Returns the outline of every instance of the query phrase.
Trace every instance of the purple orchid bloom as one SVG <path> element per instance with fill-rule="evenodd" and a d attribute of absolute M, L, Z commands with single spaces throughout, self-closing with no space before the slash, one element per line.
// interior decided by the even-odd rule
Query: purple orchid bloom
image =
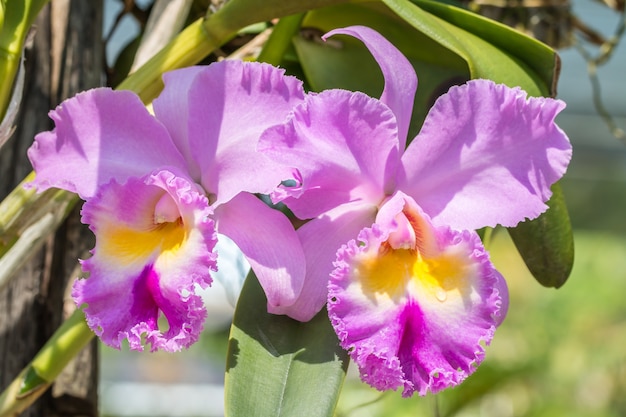
<path fill-rule="evenodd" d="M 119 349 L 122 340 L 127 339 L 131 349 L 142 350 L 142 335 L 153 350 L 177 351 L 196 341 L 206 316 L 206 310 L 195 288 L 211 285 L 210 271 L 216 269 L 216 256 L 213 252 L 218 232 L 229 237 L 238 245 L 250 263 L 266 292 L 269 310 L 294 303 L 302 288 L 304 275 L 304 255 L 292 225 L 283 214 L 269 207 L 251 193 L 270 193 L 289 172 L 255 151 L 258 138 L 267 127 L 283 121 L 293 106 L 303 100 L 304 94 L 300 81 L 267 64 L 224 61 L 207 66 L 177 70 L 164 75 L 165 89 L 153 103 L 155 117 L 149 113 L 136 95 L 131 92 L 99 88 L 82 93 L 64 102 L 50 114 L 56 125 L 55 130 L 38 134 L 28 154 L 37 174 L 33 184 L 40 192 L 53 186 L 77 193 L 85 202 L 81 216 L 97 237 L 93 256 L 81 263 L 89 278 L 75 281 L 73 297 L 78 305 L 86 304 L 85 313 L 89 325 L 106 344 Z M 166 331 L 159 330 L 159 316 L 164 316 L 169 324 Z"/>
<path fill-rule="evenodd" d="M 436 392 L 459 383 L 472 373 L 485 356 L 482 342 L 489 343 L 508 309 L 508 291 L 503 277 L 494 269 L 475 229 L 490 226 L 511 226 L 545 212 L 551 185 L 563 175 L 571 157 L 571 144 L 554 119 L 565 103 L 547 98 L 527 98 L 525 92 L 481 79 L 453 88 L 436 101 L 415 140 L 405 149 L 417 79 L 411 64 L 395 47 L 375 31 L 364 27 L 351 27 L 327 33 L 351 35 L 363 41 L 381 67 L 386 82 L 380 101 L 359 92 L 329 90 L 309 95 L 295 109 L 287 122 L 264 131 L 258 149 L 279 163 L 294 167 L 293 187 L 281 186 L 272 196 L 284 202 L 299 219 L 311 219 L 297 230 L 306 255 L 307 275 L 301 296 L 291 305 L 277 310 L 299 320 L 307 321 L 328 302 L 329 316 L 341 343 L 359 367 L 362 379 L 379 390 L 403 388 L 403 396 Z"/>

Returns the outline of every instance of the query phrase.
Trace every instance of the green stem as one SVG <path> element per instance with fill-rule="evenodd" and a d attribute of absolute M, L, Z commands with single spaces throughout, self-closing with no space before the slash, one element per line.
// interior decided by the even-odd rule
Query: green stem
<path fill-rule="evenodd" d="M 0 0 L 0 32 L 1 32 L 4 25 L 5 16 L 6 12 L 6 0 Z"/>
<path fill-rule="evenodd" d="M 37 15 L 43 7 L 49 0 L 7 0 L 2 2 L 3 19 L 0 34 L 0 120 L 2 120 L 9 104 L 14 80 L 18 70 L 22 53 L 24 42 L 27 34 L 33 22 Z"/>
<path fill-rule="evenodd" d="M 2 240 L 7 236 L 5 234 L 12 225 L 31 204 L 29 204 L 36 192 L 34 189 L 25 189 L 24 185 L 34 180 L 35 176 L 34 172 L 31 172 L 0 204 L 0 245 L 2 244 Z"/>
<path fill-rule="evenodd" d="M 39 376 L 45 380 L 51 382 L 57 377 L 71 359 L 77 355 L 89 342 L 94 337 L 94 333 L 88 327 L 82 310 L 77 309 L 59 328 L 34 359 L 31 363 L 32 368 L 36 371 Z"/>
<path fill-rule="evenodd" d="M 258 58 L 258 61 L 269 63 L 273 65 L 278 66 L 281 62 L 285 53 L 291 44 L 292 39 L 297 33 L 305 14 L 304 12 L 281 18 L 274 28 L 269 38 L 265 44 Z"/>
<path fill-rule="evenodd" d="M 149 103 L 159 94 L 163 87 L 161 76 L 164 72 L 196 64 L 229 39 L 232 34 L 221 33 L 218 37 L 206 30 L 204 19 L 199 19 L 183 30 L 179 35 L 135 72 L 129 75 L 116 89 L 131 90 L 140 96 L 144 103 Z"/>
<path fill-rule="evenodd" d="M 0 417 L 16 416 L 32 404 L 52 383 L 64 368 L 92 339 L 94 335 L 87 325 L 82 310 L 76 310 L 57 330 L 52 337 L 29 364 L 21 372 L 0 396 Z"/>
<path fill-rule="evenodd" d="M 160 76 L 165 72 L 196 64 L 209 54 L 235 36 L 239 30 L 253 24 L 305 12 L 310 10 L 335 4 L 367 2 L 373 0 L 302 0 L 296 1 L 274 0 L 229 0 L 223 7 L 213 14 L 208 14 L 206 18 L 198 20 L 187 27 L 171 42 L 144 65 L 134 73 L 131 74 L 116 88 L 130 90 L 138 94 L 144 103 L 148 103 L 158 95 L 164 86 Z"/>
<path fill-rule="evenodd" d="M 42 198 L 41 204 L 29 208 L 27 212 L 28 217 L 23 216 L 13 223 L 0 242 L 0 292 L 7 285 L 11 278 L 29 259 L 26 254 L 36 253 L 45 241 L 47 236 L 54 232 L 67 216 L 78 200 L 76 195 L 57 189 L 50 189 L 41 194 Z M 5 241 L 7 235 L 11 240 Z"/>

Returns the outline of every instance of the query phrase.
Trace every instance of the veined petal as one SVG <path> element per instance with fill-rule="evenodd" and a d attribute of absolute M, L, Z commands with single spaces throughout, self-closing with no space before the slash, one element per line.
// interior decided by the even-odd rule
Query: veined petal
<path fill-rule="evenodd" d="M 56 126 L 54 130 L 38 134 L 29 150 L 28 155 L 37 175 L 32 184 L 40 190 L 55 187 L 78 193 L 81 198 L 86 199 L 94 195 L 99 185 L 106 184 L 112 180 L 124 183 L 128 177 L 143 177 L 157 168 L 167 168 L 186 169 L 185 161 L 171 139 L 166 129 L 149 113 L 136 95 L 129 91 L 116 91 L 106 88 L 97 88 L 79 94 L 61 103 L 50 115 Z"/>
<path fill-rule="evenodd" d="M 408 222 L 393 222 L 385 226 L 377 223 L 361 232 L 358 238 L 343 246 L 337 255 L 336 269 L 332 273 L 329 285 L 328 304 L 329 316 L 343 347 L 348 350 L 358 366 L 363 380 L 379 390 L 403 388 L 403 396 L 410 396 L 416 391 L 421 395 L 457 385 L 473 372 L 485 355 L 481 343 L 489 343 L 502 314 L 498 272 L 494 269 L 476 233 L 468 231 L 455 231 L 445 227 L 435 227 L 410 197 L 399 194 L 394 197 L 405 199 L 405 205 L 401 212 L 397 211 L 398 204 L 391 203 L 391 208 L 382 207 L 381 211 L 390 210 L 380 218 L 393 219 L 403 215 Z M 393 234 L 418 236 L 412 248 L 392 248 L 388 238 Z M 405 233 L 397 229 L 408 225 L 414 229 L 412 233 Z"/>
<path fill-rule="evenodd" d="M 404 176 L 399 181 L 399 189 L 412 196 L 437 224 L 446 224 L 459 229 L 476 229 L 495 225 L 513 226 L 527 218 L 535 218 L 548 207 L 543 203 L 551 196 L 550 186 L 564 175 L 571 156 L 571 145 L 566 135 L 554 122 L 555 116 L 566 106 L 562 101 L 546 98 L 526 98 L 526 93 L 517 88 L 513 89 L 485 80 L 476 80 L 455 88 L 439 98 L 429 113 L 421 131 L 403 155 Z"/>
<path fill-rule="evenodd" d="M 358 202 L 340 206 L 306 223 L 297 230 L 306 259 L 306 276 L 301 293 L 298 298 L 292 305 L 273 308 L 270 312 L 276 314 L 285 314 L 297 320 L 305 322 L 313 318 L 325 305 L 327 298 L 327 287 L 330 273 L 333 269 L 333 265 L 337 251 L 345 241 L 358 234 L 359 230 L 371 223 L 375 217 L 376 207 Z"/>
<path fill-rule="evenodd" d="M 415 94 L 417 87 L 417 76 L 411 64 L 405 56 L 390 42 L 377 32 L 370 28 L 362 26 L 353 26 L 345 28 L 336 29 L 323 36 L 323 40 L 336 34 L 343 34 L 352 36 L 362 41 L 376 60 L 381 69 L 385 81 L 385 85 L 380 100 L 390 108 L 396 117 L 398 128 L 399 149 L 404 150 L 411 118 Z"/>
<path fill-rule="evenodd" d="M 155 116 L 167 129 L 173 141 L 184 157 L 187 163 L 191 177 L 198 180 L 200 179 L 200 169 L 197 163 L 196 157 L 190 148 L 189 133 L 189 117 L 190 107 L 189 93 L 193 82 L 197 74 L 206 69 L 206 66 L 192 66 L 168 72 L 163 74 L 164 87 L 161 93 L 153 102 L 153 107 Z"/>
<path fill-rule="evenodd" d="M 216 208 L 215 217 L 219 233 L 226 236 L 236 243 L 250 264 L 266 294 L 268 302 L 268 311 L 293 304 L 296 298 L 300 295 L 305 275 L 305 256 L 293 226 L 285 215 L 277 210 L 271 208 L 253 195 L 246 193 L 241 193 L 228 202 Z"/>
<path fill-rule="evenodd" d="M 297 175 L 291 177 L 298 183 L 296 187 L 281 187 L 281 192 L 285 193 L 284 203 L 301 219 L 313 218 L 341 204 L 359 201 L 376 205 L 384 199 L 386 188 L 390 188 L 399 163 L 397 129 L 394 115 L 384 104 L 361 93 L 342 90 L 328 90 L 319 94 L 307 96 L 305 102 L 295 108 L 293 114 L 285 124 L 268 129 L 261 138 L 258 149 L 277 162 L 297 169 Z"/>
<path fill-rule="evenodd" d="M 199 193 L 193 183 L 168 171 L 160 171 L 144 179 L 131 178 L 123 185 L 114 181 L 102 187 L 99 194 L 85 203 L 82 213 L 84 222 L 88 224 L 96 236 L 96 245 L 92 257 L 82 262 L 84 270 L 89 273 L 89 278 L 75 281 L 72 296 L 78 305 L 86 303 L 85 313 L 88 324 L 104 343 L 119 349 L 122 341 L 127 338 L 131 349 L 142 350 L 142 335 L 153 350 L 177 351 L 195 342 L 202 328 L 206 314 L 201 298 L 195 294 L 196 285 L 205 287 L 211 284 L 210 271 L 215 269 L 216 260 L 213 251 L 216 241 L 216 235 L 207 198 Z M 180 216 L 170 222 L 172 212 L 171 205 L 163 201 L 172 200 Z M 167 321 L 167 330 L 160 330 L 159 319 L 162 315 Z"/>
<path fill-rule="evenodd" d="M 266 128 L 284 121 L 292 108 L 304 98 L 302 83 L 294 77 L 284 75 L 284 70 L 262 63 L 228 60 L 212 64 L 196 74 L 189 88 L 188 99 L 188 121 L 189 149 L 201 171 L 201 183 L 210 195 L 211 203 L 218 204 L 225 203 L 241 191 L 267 194 L 290 175 L 290 170 L 275 163 L 256 151 L 258 139 Z"/>

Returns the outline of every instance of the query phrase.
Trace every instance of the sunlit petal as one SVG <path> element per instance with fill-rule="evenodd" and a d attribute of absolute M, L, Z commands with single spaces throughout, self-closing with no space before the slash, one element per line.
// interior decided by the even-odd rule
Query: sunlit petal
<path fill-rule="evenodd" d="M 113 179 L 120 183 L 131 177 L 143 177 L 158 167 L 184 170 L 186 166 L 184 159 L 172 141 L 166 129 L 149 113 L 136 95 L 129 91 L 116 91 L 106 88 L 98 88 L 81 93 L 65 101 L 49 114 L 56 126 L 53 131 L 38 133 L 34 143 L 28 151 L 28 155 L 37 175 L 33 183 L 40 191 L 52 187 L 62 188 L 77 193 L 84 199 L 93 196 L 100 185 L 106 184 Z"/>
<path fill-rule="evenodd" d="M 571 145 L 566 135 L 554 122 L 555 116 L 566 106 L 561 101 L 543 98 L 527 98 L 525 91 L 510 88 L 485 80 L 476 80 L 452 89 L 439 98 L 429 113 L 421 131 L 402 156 L 404 175 L 399 181 L 399 189 L 412 196 L 437 224 L 446 224 L 454 228 L 473 229 L 497 225 L 514 226 L 527 218 L 535 218 L 547 208 L 545 203 L 551 195 L 550 186 L 563 176 L 571 157 Z"/>
<path fill-rule="evenodd" d="M 290 222 L 284 214 L 270 207 L 253 195 L 245 193 L 241 193 L 226 203 L 218 207 L 215 212 L 215 217 L 219 233 L 225 235 L 237 244 L 250 264 L 266 294 L 270 313 L 274 308 L 292 305 L 301 292 L 305 275 L 305 255 L 295 230 Z"/>
<path fill-rule="evenodd" d="M 377 204 L 384 199 L 386 189 L 392 187 L 399 161 L 398 150 L 397 127 L 393 113 L 384 104 L 361 93 L 354 93 L 343 90 L 329 90 L 319 94 L 307 96 L 305 103 L 296 107 L 292 116 L 287 123 L 271 128 L 264 133 L 259 144 L 259 150 L 277 162 L 297 168 L 296 187 L 282 187 L 288 197 L 284 201 L 299 218 L 305 219 L 315 217 L 340 204 L 357 201 Z"/>
<path fill-rule="evenodd" d="M 92 257 L 83 262 L 83 269 L 90 274 L 88 278 L 76 281 L 72 295 L 78 305 L 86 303 L 85 314 L 89 325 L 105 344 L 118 348 L 123 340 L 127 339 L 131 349 L 142 350 L 144 340 L 154 350 L 176 351 L 196 341 L 202 328 L 206 312 L 200 297 L 195 294 L 196 286 L 205 287 L 211 284 L 210 271 L 215 268 L 215 256 L 212 251 L 217 239 L 207 199 L 199 193 L 193 183 L 168 171 L 161 171 L 144 179 L 130 178 L 124 185 L 113 181 L 102 188 L 99 194 L 84 204 L 83 221 L 89 224 L 96 237 L 96 245 Z M 169 204 L 160 204 L 167 210 L 165 214 L 156 211 L 161 202 L 170 199 L 178 209 L 179 218 L 161 223 L 160 219 L 171 217 Z"/>
<path fill-rule="evenodd" d="M 207 66 L 192 66 L 167 72 L 163 74 L 164 87 L 160 95 L 152 102 L 155 116 L 167 129 L 173 141 L 186 160 L 189 172 L 192 178 L 199 179 L 201 174 L 197 161 L 197 157 L 190 148 L 189 133 L 189 118 L 190 106 L 189 93 L 193 82 L 197 74 L 202 71 L 206 70 Z"/>
<path fill-rule="evenodd" d="M 502 314 L 498 272 L 493 267 L 477 235 L 473 232 L 452 230 L 446 227 L 435 227 L 411 198 L 400 194 L 393 199 L 402 198 L 405 203 L 403 209 L 382 216 L 389 220 L 403 215 L 408 222 L 395 222 L 395 225 L 377 223 L 361 232 L 358 239 L 351 241 L 338 252 L 336 268 L 331 275 L 328 299 L 329 315 L 342 344 L 359 367 L 362 379 L 379 390 L 403 388 L 403 396 L 411 396 L 415 391 L 422 395 L 456 385 L 473 372 L 484 357 L 483 343 L 489 343 Z M 393 248 L 389 243 L 389 236 L 398 232 L 416 244 L 411 248 Z M 405 233 L 397 229 L 408 225 L 414 229 L 413 233 Z"/>
<path fill-rule="evenodd" d="M 269 311 L 275 314 L 285 314 L 297 320 L 307 321 L 314 317 L 323 307 L 327 299 L 327 290 L 329 275 L 333 268 L 337 250 L 350 238 L 356 236 L 361 229 L 372 222 L 375 216 L 375 206 L 361 203 L 353 203 L 340 206 L 305 224 L 297 230 L 304 251 L 306 262 L 306 276 L 301 293 L 296 301 L 288 306 L 275 307 Z"/>
<path fill-rule="evenodd" d="M 218 205 L 228 201 L 242 191 L 267 194 L 290 176 L 290 169 L 277 164 L 256 151 L 258 140 L 264 130 L 273 125 L 283 122 L 293 107 L 304 99 L 303 83 L 294 77 L 285 76 L 284 70 L 263 63 L 226 60 L 208 66 L 195 75 L 188 92 L 188 125 L 187 130 L 190 152 L 201 172 L 201 183 L 210 196 L 211 202 Z"/>

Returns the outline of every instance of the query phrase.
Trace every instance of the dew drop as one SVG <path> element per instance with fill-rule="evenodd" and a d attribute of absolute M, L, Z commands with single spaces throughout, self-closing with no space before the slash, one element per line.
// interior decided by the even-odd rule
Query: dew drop
<path fill-rule="evenodd" d="M 440 288 L 439 287 L 436 291 L 435 295 L 438 301 L 442 302 L 446 301 L 447 297 L 447 292 L 444 290 Z"/>

